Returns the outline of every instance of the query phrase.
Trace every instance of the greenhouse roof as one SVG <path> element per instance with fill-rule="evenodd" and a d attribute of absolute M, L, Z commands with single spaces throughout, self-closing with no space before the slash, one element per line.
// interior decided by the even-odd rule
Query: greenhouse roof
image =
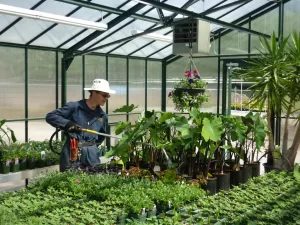
<path fill-rule="evenodd" d="M 261 0 L 160 0 L 130 0 L 46 0 L 0 0 L 0 4 L 39 11 L 74 18 L 96 22 L 106 23 L 108 27 L 106 31 L 102 31 L 44 21 L 37 19 L 22 18 L 17 16 L 0 14 L 0 42 L 20 44 L 27 46 L 40 46 L 66 50 L 69 55 L 79 54 L 92 52 L 162 59 L 172 54 L 172 43 L 142 38 L 140 33 L 131 38 L 133 29 L 144 31 L 154 28 L 156 33 L 172 37 L 172 26 L 174 23 L 174 18 L 183 19 L 187 17 L 204 20 L 211 23 L 211 33 L 226 32 L 226 29 L 238 30 L 256 35 L 261 35 L 261 33 L 249 30 L 240 26 L 234 24 L 241 22 L 241 18 L 246 19 L 264 10 L 272 7 L 276 7 L 280 4 L 273 1 Z"/>

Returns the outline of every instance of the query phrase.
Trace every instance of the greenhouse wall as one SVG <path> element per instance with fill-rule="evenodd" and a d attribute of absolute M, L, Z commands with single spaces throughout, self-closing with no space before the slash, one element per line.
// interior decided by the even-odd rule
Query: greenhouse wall
<path fill-rule="evenodd" d="M 112 95 L 105 108 L 109 116 L 109 122 L 113 123 L 124 120 L 129 120 L 133 121 L 137 118 L 137 114 L 128 116 L 124 115 L 113 115 L 114 110 L 126 104 L 134 104 L 139 106 L 134 112 L 140 112 L 144 109 L 153 110 L 161 110 L 165 104 L 166 111 L 174 111 L 174 104 L 168 99 L 167 95 L 172 89 L 176 80 L 183 77 L 188 64 L 188 57 L 183 57 L 170 63 L 159 60 L 133 57 L 92 54 L 75 58 L 67 72 L 67 101 L 76 101 L 83 98 L 87 98 L 89 93 L 83 91 L 83 86 L 90 86 L 93 79 L 98 78 L 108 79 L 113 89 L 117 91 L 117 95 Z M 1 92 L 0 102 L 1 106 L 1 117 L 8 120 L 7 125 L 15 131 L 19 141 L 38 140 L 43 140 L 50 137 L 54 129 L 44 121 L 46 113 L 61 106 L 61 63 L 62 53 L 58 50 L 43 50 L 21 47 L 12 47 L 0 46 Z M 260 47 L 258 37 L 236 31 L 232 31 L 211 42 L 211 52 L 209 56 L 199 57 L 195 56 L 193 60 L 202 78 L 207 80 L 210 97 L 209 102 L 204 105 L 202 110 L 217 113 L 222 113 L 222 91 L 223 59 L 240 59 L 254 57 Z M 279 15 L 280 10 L 277 8 L 260 15 L 252 15 L 239 24 L 244 27 L 268 34 L 272 33 L 279 34 Z M 299 5 L 296 1 L 288 1 L 284 6 L 284 24 L 283 28 L 285 37 L 295 29 L 299 29 L 300 16 L 298 15 Z M 166 93 L 163 89 L 163 85 L 164 71 L 166 71 Z"/>

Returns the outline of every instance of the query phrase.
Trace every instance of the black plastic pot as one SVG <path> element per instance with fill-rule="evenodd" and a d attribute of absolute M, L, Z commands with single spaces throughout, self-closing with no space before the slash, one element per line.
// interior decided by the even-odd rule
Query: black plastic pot
<path fill-rule="evenodd" d="M 146 222 L 147 214 L 148 213 L 143 213 L 145 214 L 133 214 L 130 216 L 134 219 L 138 220 L 140 222 Z"/>
<path fill-rule="evenodd" d="M 147 218 L 155 217 L 157 213 L 157 210 L 150 210 L 152 211 L 147 211 Z"/>
<path fill-rule="evenodd" d="M 239 186 L 239 183 L 240 185 L 243 181 L 243 171 L 239 170 L 238 171 L 232 170 L 227 172 L 230 172 L 230 188 L 233 188 L 233 186 Z"/>
<path fill-rule="evenodd" d="M 265 163 L 263 164 L 265 173 L 272 172 L 270 171 L 276 170 L 273 165 L 269 165 Z"/>
<path fill-rule="evenodd" d="M 34 159 L 28 159 L 27 162 L 27 168 L 30 169 L 35 169 L 36 167 L 36 160 Z"/>
<path fill-rule="evenodd" d="M 260 176 L 260 163 L 258 162 L 250 164 L 248 164 L 246 165 L 252 168 L 252 177 L 256 177 Z"/>
<path fill-rule="evenodd" d="M 116 224 L 119 225 L 125 225 L 126 224 L 126 220 L 128 216 L 128 214 L 123 214 L 118 216 L 117 215 Z"/>
<path fill-rule="evenodd" d="M 19 172 L 20 168 L 20 164 L 11 164 L 10 168 L 10 172 Z"/>
<path fill-rule="evenodd" d="M 26 161 L 21 161 L 20 164 L 20 168 L 19 169 L 20 171 L 28 169 L 27 168 L 27 161 L 25 160 Z"/>
<path fill-rule="evenodd" d="M 225 173 L 221 174 L 216 174 L 217 180 L 217 192 L 219 192 L 221 190 L 229 190 L 230 188 L 230 174 L 228 173 Z"/>
<path fill-rule="evenodd" d="M 242 183 L 247 183 L 250 178 L 252 178 L 252 167 L 247 165 L 245 167 L 241 167 L 241 171 L 243 172 L 242 181 Z"/>
<path fill-rule="evenodd" d="M 207 179 L 207 183 L 204 187 L 205 190 L 209 192 L 209 195 L 215 195 L 217 191 L 217 178 L 209 178 Z"/>
<path fill-rule="evenodd" d="M 0 164 L 0 173 L 4 174 L 8 174 L 10 171 L 10 166 L 6 166 L 5 164 Z"/>

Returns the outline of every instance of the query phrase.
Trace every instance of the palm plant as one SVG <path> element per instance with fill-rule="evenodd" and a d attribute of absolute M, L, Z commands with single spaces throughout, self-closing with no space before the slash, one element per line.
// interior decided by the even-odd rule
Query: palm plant
<path fill-rule="evenodd" d="M 287 78 L 289 79 L 291 86 L 286 88 L 286 101 L 284 102 L 284 106 L 286 110 L 286 118 L 284 128 L 283 140 L 282 145 L 282 156 L 276 165 L 283 169 L 292 169 L 294 164 L 298 148 L 300 144 L 300 139 L 298 138 L 300 134 L 300 126 L 298 122 L 295 135 L 291 146 L 288 149 L 288 139 L 289 133 L 288 126 L 289 120 L 293 113 L 299 110 L 299 108 L 296 108 L 296 103 L 300 102 L 300 91 L 299 87 L 300 83 L 300 76 L 299 78 L 300 70 L 300 34 L 298 34 L 295 31 L 292 36 L 292 44 L 289 43 L 288 53 L 290 54 L 288 59 L 292 67 L 290 75 Z M 300 116 L 297 117 L 299 122 Z"/>
<path fill-rule="evenodd" d="M 287 89 L 291 84 L 290 80 L 286 78 L 290 75 L 289 66 L 288 55 L 285 50 L 287 45 L 288 38 L 284 38 L 280 44 L 277 40 L 275 33 L 273 33 L 269 42 L 265 37 L 261 37 L 260 40 L 263 50 L 259 50 L 260 54 L 257 58 L 248 60 L 249 66 L 241 77 L 246 81 L 251 81 L 255 83 L 249 88 L 252 90 L 252 94 L 250 103 L 255 107 L 262 111 L 265 107 L 266 103 L 266 116 L 268 124 L 269 136 L 268 159 L 267 164 L 274 165 L 274 159 L 273 155 L 275 150 L 274 138 L 271 129 L 271 115 L 273 114 L 279 118 L 283 105 L 286 105 L 286 95 Z"/>

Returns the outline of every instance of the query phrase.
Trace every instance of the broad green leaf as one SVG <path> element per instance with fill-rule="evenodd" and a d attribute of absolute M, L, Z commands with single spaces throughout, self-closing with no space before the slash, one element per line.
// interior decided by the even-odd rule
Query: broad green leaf
<path fill-rule="evenodd" d="M 11 134 L 11 139 L 14 144 L 17 140 L 15 136 L 15 135 L 14 131 L 7 127 L 7 129 Z"/>
<path fill-rule="evenodd" d="M 130 127 L 131 123 L 130 121 L 121 121 L 123 122 L 119 122 L 116 127 L 115 132 L 116 136 L 117 135 L 121 133 L 125 130 Z"/>
<path fill-rule="evenodd" d="M 125 105 L 120 108 L 117 109 L 112 112 L 118 113 L 117 112 L 129 113 L 133 111 L 134 109 L 138 108 L 138 106 L 134 106 L 134 104 L 132 104 L 129 106 Z"/>
<path fill-rule="evenodd" d="M 183 139 L 186 139 L 192 137 L 192 133 L 190 129 L 185 129 L 181 131 L 181 132 Z"/>
<path fill-rule="evenodd" d="M 299 164 L 295 164 L 294 169 L 294 176 L 297 181 L 300 182 L 300 165 Z"/>
<path fill-rule="evenodd" d="M 165 121 L 175 117 L 175 114 L 173 113 L 167 112 L 163 112 L 161 115 L 160 119 L 159 117 L 159 122 L 161 123 L 165 122 Z"/>
<path fill-rule="evenodd" d="M 266 137 L 265 127 L 263 123 L 260 123 L 254 126 L 254 138 L 256 145 L 256 146 L 258 150 L 263 146 L 264 146 L 265 137 Z"/>
<path fill-rule="evenodd" d="M 210 140 L 217 142 L 221 140 L 222 128 L 222 122 L 220 118 L 215 118 L 212 120 L 207 119 L 209 118 L 204 118 L 203 122 L 202 135 L 205 141 L 207 142 Z"/>
<path fill-rule="evenodd" d="M 1 120 L 0 123 L 0 129 L 2 126 L 6 121 L 5 118 L 4 120 Z"/>

